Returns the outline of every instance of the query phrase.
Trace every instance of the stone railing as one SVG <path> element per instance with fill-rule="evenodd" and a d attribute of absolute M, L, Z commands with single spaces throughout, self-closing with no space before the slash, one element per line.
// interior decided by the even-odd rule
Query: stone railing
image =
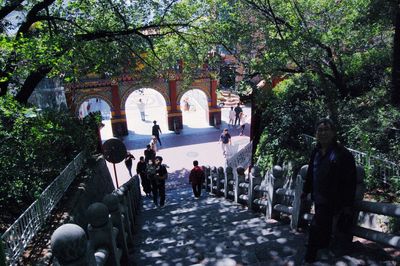
<path fill-rule="evenodd" d="M 53 209 L 62 197 L 72 182 L 81 170 L 86 158 L 85 154 L 81 151 L 68 165 L 61 173 L 42 193 L 37 200 L 30 205 L 23 213 L 5 232 L 1 237 L 1 241 L 3 242 L 5 259 L 8 265 L 16 265 L 19 258 L 29 243 L 43 225 Z M 2 261 L 0 261 L 1 266 Z"/>
<path fill-rule="evenodd" d="M 226 160 L 226 166 L 230 167 L 234 169 L 240 167 L 242 167 L 246 169 L 251 165 L 252 151 L 252 141 L 251 141 L 243 148 L 238 152 L 231 157 Z"/>
<path fill-rule="evenodd" d="M 78 225 L 72 224 L 65 224 L 59 227 L 53 234 L 51 238 L 51 246 L 55 259 L 54 265 L 66 265 L 70 266 L 87 265 L 91 266 L 110 265 L 116 266 L 129 264 L 128 257 L 128 252 L 129 248 L 133 248 L 133 236 L 134 228 L 137 223 L 137 215 L 141 206 L 141 199 L 139 178 L 136 174 L 134 177 L 110 194 L 105 195 L 102 202 L 97 202 L 90 205 L 85 213 L 88 218 L 88 224 L 86 231 Z"/>
<path fill-rule="evenodd" d="M 301 196 L 303 188 L 304 180 L 307 170 L 307 166 L 303 166 L 294 180 L 284 176 L 282 167 L 276 165 L 262 177 L 258 167 L 254 165 L 247 179 L 244 173 L 244 169 L 241 167 L 234 169 L 228 167 L 224 170 L 222 167 L 217 170 L 214 166 L 214 169 L 206 168 L 206 188 L 208 192 L 216 196 L 223 196 L 228 199 L 234 200 L 240 204 L 245 205 L 250 209 L 265 212 L 266 218 L 279 219 L 282 213 L 290 217 L 291 221 L 290 225 L 292 229 L 297 229 L 300 223 L 308 223 L 313 217 L 313 213 L 310 212 L 311 208 L 311 202 L 306 200 L 301 200 Z M 366 213 L 373 214 L 378 214 L 390 217 L 400 218 L 400 205 L 367 201 L 363 201 L 363 197 L 365 189 L 364 180 L 364 171 L 362 167 L 357 167 L 357 186 L 354 213 L 357 222 L 350 231 L 353 235 L 400 249 L 400 236 L 377 231 L 366 227 L 363 222 Z"/>

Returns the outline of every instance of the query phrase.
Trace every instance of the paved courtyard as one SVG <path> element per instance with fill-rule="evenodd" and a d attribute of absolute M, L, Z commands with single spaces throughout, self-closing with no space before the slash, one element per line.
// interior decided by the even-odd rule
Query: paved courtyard
<path fill-rule="evenodd" d="M 160 135 L 162 145 L 157 153 L 164 158 L 163 163 L 169 166 L 168 170 L 169 174 L 169 185 L 174 186 L 177 182 L 176 178 L 181 179 L 187 177 L 187 171 L 191 169 L 193 160 L 198 160 L 200 165 L 218 166 L 225 166 L 225 162 L 226 158 L 223 156 L 221 147 L 218 141 L 223 128 L 227 127 L 229 108 L 222 108 L 222 124 L 220 130 L 206 124 L 202 110 L 184 112 L 184 117 L 191 122 L 188 124 L 184 124 L 184 128 L 179 135 L 167 130 L 166 126 L 160 125 L 163 134 Z M 128 149 L 136 158 L 134 162 L 134 167 L 143 153 L 151 137 L 152 121 L 141 121 L 139 114 L 136 114 L 136 119 L 132 120 L 128 119 L 128 123 L 136 123 L 140 125 L 140 130 L 133 131 L 129 130 L 129 135 L 122 139 Z M 231 128 L 232 142 L 231 150 L 233 154 L 249 143 L 250 124 L 246 123 L 245 132 L 244 136 L 239 136 L 240 131 L 236 128 Z M 117 170 L 118 181 L 119 185 L 125 182 L 130 178 L 123 161 L 115 165 Z M 102 140 L 104 141 L 112 137 L 111 125 L 105 121 L 106 126 L 101 130 Z M 244 111 L 249 117 L 247 121 L 250 121 L 251 111 L 249 107 L 243 107 Z M 115 178 L 113 167 L 112 163 L 107 163 L 111 174 Z M 156 119 L 151 113 L 149 115 L 151 119 Z"/>

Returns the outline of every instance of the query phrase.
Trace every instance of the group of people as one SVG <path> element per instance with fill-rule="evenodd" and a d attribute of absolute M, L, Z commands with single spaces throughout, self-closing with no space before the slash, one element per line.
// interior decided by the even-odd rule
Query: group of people
<path fill-rule="evenodd" d="M 157 121 L 153 121 L 152 133 L 152 137 L 149 144 L 148 143 L 144 152 L 144 156 L 140 156 L 139 160 L 136 166 L 136 172 L 140 177 L 143 190 L 148 197 L 152 197 L 155 205 L 158 206 L 163 207 L 165 203 L 165 181 L 168 176 L 166 165 L 162 164 L 163 160 L 162 156 L 156 156 L 157 148 L 157 142 L 162 146 L 159 134 L 160 136 L 161 130 L 158 124 L 157 126 Z M 133 161 L 136 158 L 129 152 L 128 152 L 125 159 L 125 163 L 131 177 L 132 177 L 132 169 Z"/>
<path fill-rule="evenodd" d="M 242 136 L 245 128 L 245 125 L 247 121 L 247 116 L 248 115 L 244 114 L 243 110 L 240 106 L 240 104 L 239 102 L 235 108 L 231 107 L 230 111 L 229 112 L 229 116 L 228 127 L 232 127 L 233 128 L 237 126 L 237 129 L 240 129 L 240 134 L 238 135 Z"/>

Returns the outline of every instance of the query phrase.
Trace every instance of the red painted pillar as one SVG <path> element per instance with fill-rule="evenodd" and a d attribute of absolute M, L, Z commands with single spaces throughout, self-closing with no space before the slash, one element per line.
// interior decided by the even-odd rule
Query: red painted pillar
<path fill-rule="evenodd" d="M 182 114 L 181 109 L 177 107 L 180 105 L 177 98 L 177 82 L 175 78 L 175 76 L 173 79 L 168 81 L 169 92 L 170 102 L 170 106 L 167 107 L 168 115 L 168 124 L 169 130 L 174 131 L 180 130 L 183 128 L 182 125 Z"/>
<path fill-rule="evenodd" d="M 75 88 L 67 86 L 65 89 L 65 94 L 67 106 L 68 106 L 69 110 L 71 110 L 71 114 L 73 111 L 73 115 L 76 115 L 77 111 L 76 110 L 77 107 L 75 103 Z"/>
<path fill-rule="evenodd" d="M 211 101 L 209 111 L 209 117 L 210 125 L 218 127 L 221 123 L 221 110 L 219 106 L 217 106 L 217 80 L 213 79 L 211 79 L 210 82 L 210 91 Z"/>
<path fill-rule="evenodd" d="M 111 111 L 112 116 L 111 119 L 112 131 L 114 136 L 121 136 L 128 135 L 127 125 L 126 118 L 125 110 L 120 107 L 121 103 L 121 99 L 120 99 L 118 82 L 116 81 L 112 81 L 111 84 L 112 106 Z"/>

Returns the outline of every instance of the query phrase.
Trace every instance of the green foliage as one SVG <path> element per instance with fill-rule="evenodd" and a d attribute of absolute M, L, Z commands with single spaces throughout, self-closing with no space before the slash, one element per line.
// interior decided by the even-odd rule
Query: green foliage
<path fill-rule="evenodd" d="M 265 128 L 260 140 L 259 146 L 257 148 L 256 157 L 267 158 L 260 161 L 267 161 L 269 165 L 274 164 L 281 164 L 290 159 L 295 170 L 307 162 L 307 154 L 304 154 L 304 148 L 301 144 L 300 139 L 301 134 L 312 132 L 318 114 L 322 114 L 327 112 L 323 100 L 319 100 L 317 88 L 311 88 L 307 87 L 308 80 L 299 75 L 292 79 L 288 79 L 282 82 L 271 91 L 264 92 L 264 95 L 257 99 L 264 99 L 264 103 L 258 103 L 264 111 L 262 117 L 262 127 Z M 264 164 L 262 167 L 268 166 Z"/>
<path fill-rule="evenodd" d="M 256 155 L 259 159 L 262 168 L 269 168 L 274 164 L 282 165 L 284 162 L 291 161 L 296 169 L 307 163 L 309 152 L 305 150 L 306 145 L 302 142 L 301 134 L 305 133 L 314 136 L 314 123 L 319 119 L 330 115 L 330 111 L 327 106 L 330 101 L 319 88 L 318 79 L 314 79 L 312 75 L 296 75 L 285 80 L 263 96 L 257 98 L 258 109 L 264 110 L 262 120 L 264 131 L 260 139 Z M 363 152 L 370 156 L 374 156 L 398 163 L 400 133 L 393 130 L 400 120 L 400 111 L 389 104 L 388 86 L 383 75 L 380 80 L 381 86 L 369 88 L 366 93 L 358 97 L 351 97 L 333 102 L 337 109 L 335 120 L 338 126 L 338 139 L 346 146 Z M 376 164 L 372 165 L 367 162 L 364 166 L 366 173 L 365 181 L 368 189 L 372 193 L 384 189 L 385 200 L 393 200 L 394 195 L 400 196 L 400 185 L 398 176 L 389 177 L 389 186 L 382 183 L 381 171 Z M 361 68 L 359 73 L 364 73 Z"/>
<path fill-rule="evenodd" d="M 1 169 L 0 178 L 2 185 L 0 189 L 0 210 L 2 214 L 2 222 L 10 222 L 32 203 L 33 201 L 43 190 L 66 166 L 80 151 L 85 150 L 91 152 L 95 151 L 97 136 L 97 126 L 100 119 L 98 115 L 89 116 L 82 121 L 65 113 L 50 110 L 39 113 L 36 109 L 22 106 L 10 97 L 2 97 L 0 101 L 0 165 Z"/>

